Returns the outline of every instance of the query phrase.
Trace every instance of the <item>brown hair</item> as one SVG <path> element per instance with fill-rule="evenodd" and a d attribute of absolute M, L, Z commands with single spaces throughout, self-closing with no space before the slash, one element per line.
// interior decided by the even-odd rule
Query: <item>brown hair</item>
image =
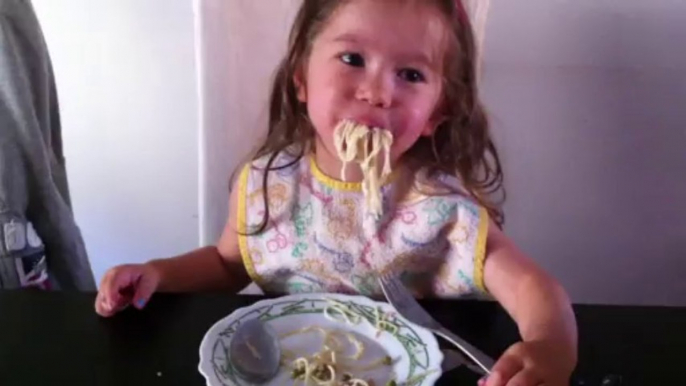
<path fill-rule="evenodd" d="M 479 98 L 477 85 L 476 48 L 472 28 L 462 6 L 455 0 L 430 0 L 446 16 L 450 29 L 450 48 L 445 56 L 444 73 L 444 92 L 441 109 L 443 119 L 431 138 L 422 137 L 403 156 L 403 163 L 413 170 L 426 170 L 429 176 L 444 173 L 458 177 L 469 194 L 485 208 L 497 224 L 503 224 L 504 217 L 499 205 L 490 199 L 497 192 L 504 198 L 503 174 L 498 154 L 490 134 L 488 119 Z M 263 220 L 255 229 L 255 233 L 260 233 L 266 229 L 269 221 L 269 210 L 267 190 L 268 176 L 271 171 L 289 167 L 300 160 L 313 145 L 315 132 L 308 118 L 305 104 L 298 100 L 294 78 L 309 56 L 312 44 L 336 9 L 350 0 L 303 0 L 290 34 L 287 55 L 278 66 L 272 88 L 270 100 L 267 138 L 256 154 L 254 159 L 268 156 L 262 183 L 265 212 Z M 294 156 L 293 161 L 286 165 L 273 165 L 277 157 L 282 151 Z"/>

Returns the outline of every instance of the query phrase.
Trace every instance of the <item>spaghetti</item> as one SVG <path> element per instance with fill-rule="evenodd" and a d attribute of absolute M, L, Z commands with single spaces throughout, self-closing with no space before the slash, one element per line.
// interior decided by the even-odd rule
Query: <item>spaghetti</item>
<path fill-rule="evenodd" d="M 341 180 L 346 181 L 346 170 L 349 163 L 354 162 L 358 164 L 363 174 L 363 181 L 362 186 L 369 211 L 378 217 L 382 211 L 382 202 L 381 185 L 389 176 L 391 172 L 391 166 L 390 153 L 393 142 L 393 136 L 390 131 L 379 128 L 371 128 L 346 119 L 338 125 L 334 132 L 334 144 L 339 157 L 343 163 L 341 174 Z M 382 160 L 383 167 L 379 168 Z"/>
<path fill-rule="evenodd" d="M 309 333 L 319 333 L 323 340 L 322 349 L 312 355 L 298 355 L 288 351 L 287 360 L 291 369 L 291 375 L 294 380 L 294 385 L 300 384 L 322 386 L 375 386 L 372 381 L 353 376 L 352 373 L 363 373 L 377 369 L 384 366 L 393 366 L 394 360 L 388 356 L 381 357 L 368 363 L 360 363 L 366 351 L 365 344 L 349 332 L 336 329 L 329 329 L 319 326 L 309 326 L 280 335 L 281 340 Z M 398 327 L 378 307 L 375 311 L 373 319 L 369 319 L 345 303 L 332 299 L 327 299 L 328 304 L 323 311 L 326 318 L 334 321 L 352 325 L 358 325 L 364 320 L 368 320 L 380 333 L 385 331 L 395 335 L 398 331 Z M 391 379 L 384 385 L 396 385 L 395 380 Z"/>

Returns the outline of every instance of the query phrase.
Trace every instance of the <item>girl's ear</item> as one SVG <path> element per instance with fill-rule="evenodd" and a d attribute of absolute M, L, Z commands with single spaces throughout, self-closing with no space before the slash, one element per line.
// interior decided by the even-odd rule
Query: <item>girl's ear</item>
<path fill-rule="evenodd" d="M 445 94 L 440 99 L 425 127 L 422 131 L 420 135 L 427 137 L 432 137 L 436 131 L 438 127 L 444 123 L 449 120 L 449 115 L 446 106 Z"/>
<path fill-rule="evenodd" d="M 420 136 L 429 137 L 433 136 L 434 131 L 435 132 L 438 125 L 437 125 L 432 122 L 428 122 L 424 129 L 422 131 Z"/>
<path fill-rule="evenodd" d="M 293 81 L 296 89 L 297 94 L 297 98 L 300 102 L 305 103 L 307 102 L 307 93 L 303 69 L 301 68 L 296 71 L 293 77 Z"/>
<path fill-rule="evenodd" d="M 440 125 L 446 122 L 447 118 L 441 114 L 437 114 L 437 115 L 431 118 L 427 123 L 424 129 L 422 130 L 421 135 L 427 137 L 432 137 L 435 132 Z"/>

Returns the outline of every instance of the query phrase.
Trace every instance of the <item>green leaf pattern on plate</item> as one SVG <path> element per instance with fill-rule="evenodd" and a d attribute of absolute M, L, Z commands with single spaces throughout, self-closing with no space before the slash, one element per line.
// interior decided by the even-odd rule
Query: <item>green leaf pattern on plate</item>
<path fill-rule="evenodd" d="M 326 295 L 319 295 L 318 297 L 282 300 L 276 299 L 263 306 L 251 309 L 234 320 L 219 333 L 212 347 L 211 363 L 215 374 L 224 386 L 242 385 L 242 383 L 228 363 L 229 354 L 228 347 L 230 341 L 237 328 L 243 321 L 258 318 L 267 322 L 294 315 L 313 314 L 323 314 L 324 310 L 329 305 Z M 415 330 L 415 326 L 409 324 L 403 319 L 398 318 L 394 313 L 384 313 L 385 319 L 398 327 L 397 333 L 392 336 L 401 344 L 409 359 L 408 379 L 412 381 L 401 385 L 410 386 L 422 386 L 427 378 L 431 363 L 429 351 L 426 344 Z M 376 307 L 359 303 L 353 300 L 342 300 L 336 296 L 337 301 L 344 304 L 363 318 L 362 324 L 366 322 L 374 325 L 376 321 Z"/>

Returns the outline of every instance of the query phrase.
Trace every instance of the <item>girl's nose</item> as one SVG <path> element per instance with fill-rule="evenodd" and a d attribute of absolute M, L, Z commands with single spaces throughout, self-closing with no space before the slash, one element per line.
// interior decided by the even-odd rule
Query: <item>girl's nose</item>
<path fill-rule="evenodd" d="M 367 102 L 374 107 L 383 108 L 387 108 L 391 106 L 393 95 L 393 86 L 392 81 L 387 80 L 382 74 L 370 74 L 359 85 L 356 92 L 356 98 L 361 101 Z"/>

